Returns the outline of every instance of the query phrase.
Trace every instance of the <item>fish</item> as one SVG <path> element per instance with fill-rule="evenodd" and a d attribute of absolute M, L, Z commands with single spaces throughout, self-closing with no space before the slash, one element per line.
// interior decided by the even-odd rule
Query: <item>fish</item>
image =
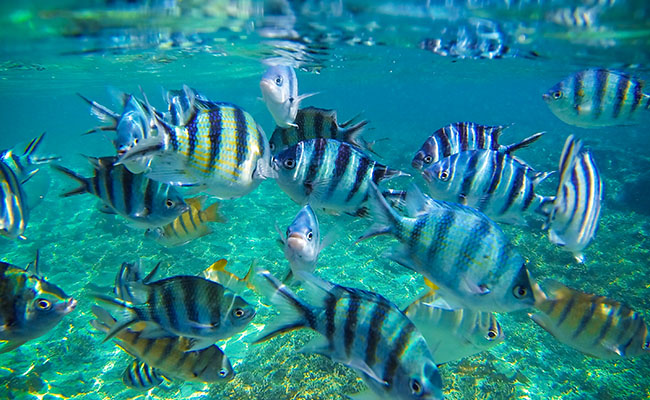
<path fill-rule="evenodd" d="M 110 339 L 128 327 L 138 322 L 149 322 L 150 326 L 144 336 L 148 337 L 167 336 L 171 334 L 190 338 L 188 351 L 206 348 L 218 340 L 228 338 L 244 329 L 255 315 L 255 309 L 241 297 L 218 283 L 196 276 L 179 275 L 152 282 L 128 282 L 127 286 L 134 297 L 132 302 L 97 293 L 93 295 L 96 300 L 113 306 L 121 311 L 121 318 L 107 333 L 104 342 Z"/>
<path fill-rule="evenodd" d="M 230 361 L 220 348 L 213 344 L 203 349 L 192 351 L 186 351 L 188 344 L 187 338 L 175 336 L 170 336 L 154 338 L 147 338 L 142 331 L 123 329 L 117 333 L 113 339 L 116 345 L 139 361 L 146 364 L 168 378 L 183 381 L 214 383 L 224 383 L 232 380 L 235 374 Z M 111 331 L 119 322 L 106 310 L 94 304 L 91 309 L 96 318 L 90 323 L 97 331 L 106 333 Z"/>
<path fill-rule="evenodd" d="M 87 157 L 94 170 L 94 176 L 89 178 L 84 177 L 69 169 L 59 165 L 51 166 L 56 170 L 78 182 L 80 186 L 61 195 L 65 197 L 86 193 L 93 194 L 101 200 L 103 205 L 103 212 L 117 214 L 128 220 L 133 225 L 140 228 L 154 228 L 170 223 L 190 208 L 174 186 L 154 181 L 141 174 L 133 174 L 123 165 L 116 165 L 117 158 L 112 156 L 99 158 Z"/>
<path fill-rule="evenodd" d="M 15 173 L 4 161 L 0 160 L 0 235 L 11 240 L 19 238 L 25 240 L 24 233 L 29 220 L 30 210 L 27 202 L 28 200 L 22 185 Z"/>
<path fill-rule="evenodd" d="M 168 224 L 161 227 L 151 228 L 145 231 L 145 237 L 150 238 L 167 247 L 179 246 L 190 242 L 195 239 L 211 234 L 213 231 L 207 222 L 214 222 L 225 223 L 226 219 L 219 213 L 219 203 L 215 202 L 203 210 L 201 209 L 206 197 L 203 196 L 185 199 L 185 201 L 189 208 L 189 210 L 178 216 L 175 220 Z"/>
<path fill-rule="evenodd" d="M 582 251 L 593 239 L 597 231 L 599 222 L 603 192 L 603 183 L 593 156 L 590 151 L 583 148 L 582 141 L 571 135 L 566 139 L 559 164 L 560 178 L 556 195 L 552 202 L 545 203 L 541 210 L 547 217 L 543 227 L 548 232 L 550 241 L 568 251 L 572 252 L 576 260 L 580 263 L 584 262 Z"/>
<path fill-rule="evenodd" d="M 359 398 L 406 399 L 442 399 L 442 378 L 422 336 L 412 322 L 391 302 L 379 294 L 359 289 L 341 286 L 321 280 L 310 274 L 301 272 L 307 301 L 300 298 L 268 271 L 256 269 L 256 285 L 261 293 L 281 311 L 277 320 L 266 326 L 254 343 L 261 343 L 278 335 L 295 329 L 308 328 L 321 334 L 308 343 L 300 352 L 320 354 L 355 369 L 372 391 L 355 395 Z"/>
<path fill-rule="evenodd" d="M 422 173 L 427 185 L 428 194 L 439 200 L 455 202 L 476 208 L 495 221 L 516 224 L 524 224 L 526 216 L 541 212 L 543 205 L 553 200 L 535 193 L 536 186 L 553 173 L 551 172 L 538 172 L 516 157 L 493 150 L 472 150 L 459 152 L 430 165 Z"/>
<path fill-rule="evenodd" d="M 123 262 L 115 279 L 114 293 L 119 299 L 131 302 L 135 301 L 136 297 L 136 293 L 132 292 L 131 282 L 138 282 L 146 284 L 152 280 L 161 264 L 160 262 L 154 267 L 150 273 L 143 277 L 142 266 L 142 262 L 140 259 L 135 263 Z"/>
<path fill-rule="evenodd" d="M 285 258 L 289 261 L 290 269 L 287 279 L 299 271 L 313 272 L 315 268 L 320 252 L 326 244 L 321 242 L 319 224 L 317 216 L 309 204 L 302 207 L 290 225 L 289 225 L 284 236 L 276 226 L 284 252 Z"/>
<path fill-rule="evenodd" d="M 256 262 L 251 263 L 250 267 L 244 278 L 241 278 L 225 269 L 228 260 L 220 259 L 204 270 L 201 274 L 204 278 L 218 283 L 238 294 L 242 293 L 248 289 L 254 291 L 255 289 L 251 282 L 251 278 L 254 272 Z"/>
<path fill-rule="evenodd" d="M 505 146 L 498 143 L 505 126 L 493 126 L 483 125 L 471 122 L 457 122 L 445 126 L 437 130 L 429 137 L 425 141 L 412 160 L 412 167 L 420 171 L 444 158 L 463 151 L 484 149 L 497 151 L 501 153 L 510 154 L 533 143 L 542 137 L 545 132 L 538 132 L 516 143 Z"/>
<path fill-rule="evenodd" d="M 355 123 L 356 117 L 340 125 L 337 122 L 337 114 L 335 110 L 324 109 L 313 107 L 298 109 L 295 119 L 295 126 L 291 126 L 284 128 L 277 125 L 270 139 L 270 150 L 275 154 L 304 140 L 321 138 L 330 139 L 334 139 L 351 144 L 353 146 L 365 152 L 372 151 L 371 147 L 373 143 L 368 143 L 360 136 L 364 128 L 368 123 L 367 119 Z"/>
<path fill-rule="evenodd" d="M 650 109 L 650 95 L 643 93 L 644 82 L 622 72 L 600 68 L 592 68 L 577 72 L 566 77 L 549 89 L 542 97 L 554 115 L 567 124 L 585 128 L 595 128 L 638 123 L 638 115 Z"/>
<path fill-rule="evenodd" d="M 547 279 L 543 285 L 547 292 L 537 288 L 535 294 L 536 300 L 535 308 L 540 312 L 528 315 L 533 321 L 561 342 L 589 356 L 604 359 L 616 359 L 646 355 L 650 355 L 650 337 L 647 326 L 642 316 L 625 305 L 606 297 L 586 293 L 570 288 L 555 280 Z"/>
<path fill-rule="evenodd" d="M 222 199 L 238 198 L 252 192 L 262 180 L 274 176 L 270 163 L 270 153 L 268 141 L 262 129 L 248 112 L 233 104 L 222 102 L 205 102 L 194 97 L 189 88 L 185 87 L 186 93 L 192 104 L 192 113 L 185 125 L 171 125 L 155 113 L 151 114 L 158 132 L 157 136 L 141 141 L 129 149 L 116 161 L 118 165 L 151 157 L 151 164 L 146 173 L 149 178 L 166 183 L 190 187 L 195 191 L 200 191 Z"/>
<path fill-rule="evenodd" d="M 262 77 L 260 83 L 260 87 L 264 101 L 277 126 L 281 128 L 298 127 L 295 121 L 301 101 L 315 94 L 314 93 L 298 95 L 298 84 L 297 77 L 294 70 L 291 66 L 283 65 L 271 65 L 266 71 Z"/>
<path fill-rule="evenodd" d="M 39 253 L 37 252 L 34 262 L 30 263 L 26 269 L 4 262 L 0 262 L 0 342 L 6 342 L 0 349 L 0 354 L 12 351 L 27 342 L 43 336 L 55 327 L 63 318 L 74 310 L 77 304 L 76 300 L 67 294 L 58 286 L 45 279 L 39 271 Z"/>
<path fill-rule="evenodd" d="M 21 154 L 17 154 L 16 149 L 8 149 L 0 153 L 0 160 L 13 171 L 19 181 L 24 182 L 28 181 L 39 169 L 42 164 L 46 164 L 55 161 L 60 160 L 61 157 L 56 155 L 49 155 L 45 156 L 37 154 L 39 148 L 42 143 L 46 133 L 44 132 L 29 142 L 24 149 Z"/>
<path fill-rule="evenodd" d="M 309 204 L 314 208 L 322 208 L 331 213 L 346 213 L 358 216 L 367 216 L 367 209 L 364 205 L 367 198 L 370 184 L 400 176 L 409 176 L 404 172 L 390 168 L 374 161 L 352 145 L 332 139 L 311 139 L 297 144 L 281 152 L 273 158 L 273 166 L 278 175 L 276 181 L 283 191 L 295 202 L 301 205 Z"/>
<path fill-rule="evenodd" d="M 132 389 L 141 390 L 148 390 L 161 384 L 165 380 L 161 374 L 156 368 L 152 368 L 147 364 L 137 360 L 134 360 L 124 371 L 122 375 L 122 380 L 125 385 L 126 386 Z"/>
<path fill-rule="evenodd" d="M 463 205 L 434 200 L 426 197 L 414 184 L 407 193 L 406 200 L 409 217 L 402 216 L 390 207 L 374 184 L 369 192 L 369 203 L 374 224 L 356 242 L 376 236 L 387 234 L 395 237 L 401 245 L 384 253 L 386 257 L 409 269 L 422 275 L 439 287 L 438 292 L 447 303 L 449 309 L 470 308 L 479 311 L 509 312 L 532 307 L 534 302 L 531 286 L 534 281 L 527 268 L 526 262 L 496 223 L 479 211 Z"/>
<path fill-rule="evenodd" d="M 435 362 L 439 364 L 456 361 L 489 349 L 505 340 L 505 336 L 495 314 L 491 312 L 479 311 L 468 308 L 451 310 L 436 304 L 442 298 L 433 292 L 428 294 L 414 301 L 404 310 L 404 314 L 413 322 L 425 339 Z"/>
<path fill-rule="evenodd" d="M 116 135 L 114 140 L 112 141 L 118 156 L 123 154 L 138 143 L 155 135 L 154 126 L 145 102 L 130 94 L 120 92 L 114 93 L 120 101 L 123 108 L 121 114 L 111 110 L 95 101 L 89 99 L 78 93 L 78 96 L 90 105 L 92 114 L 99 119 L 111 123 L 108 125 L 94 128 L 86 132 L 86 134 L 101 131 L 115 131 Z M 134 173 L 141 173 L 148 169 L 151 162 L 151 158 L 147 158 L 127 163 L 129 170 Z M 161 115 L 159 112 L 154 110 L 156 114 Z"/>

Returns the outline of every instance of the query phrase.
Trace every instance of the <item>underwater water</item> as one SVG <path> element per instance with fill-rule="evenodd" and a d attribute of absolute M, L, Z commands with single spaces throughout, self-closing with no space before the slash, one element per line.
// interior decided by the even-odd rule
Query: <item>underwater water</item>
<path fill-rule="evenodd" d="M 262 60 L 281 57 L 295 67 L 301 93 L 317 93 L 300 104 L 336 109 L 341 122 L 360 114 L 370 122 L 363 137 L 375 141 L 375 160 L 410 174 L 381 185 L 398 189 L 425 182 L 411 166 L 412 156 L 433 131 L 455 121 L 472 121 L 488 125 L 507 125 L 502 143 L 514 143 L 536 132 L 547 132 L 539 141 L 516 153 L 538 171 L 555 171 L 566 136 L 580 136 L 595 158 L 605 187 L 599 230 L 585 253 L 584 265 L 550 242 L 539 221 L 528 226 L 500 225 L 529 265 L 535 279 L 552 278 L 581 291 L 603 295 L 624 303 L 650 320 L 650 198 L 648 192 L 650 159 L 647 110 L 636 124 L 593 129 L 574 127 L 559 120 L 542 100 L 542 94 L 567 75 L 589 67 L 613 68 L 650 80 L 650 7 L 645 1 L 392 1 L 250 1 L 187 2 L 75 1 L 2 3 L 0 36 L 0 149 L 9 149 L 47 131 L 41 152 L 61 156 L 60 164 L 89 177 L 92 168 L 82 155 L 113 156 L 112 132 L 81 135 L 100 124 L 77 93 L 117 109 L 107 87 L 138 94 L 144 92 L 153 106 L 164 110 L 163 91 L 189 85 L 214 100 L 231 102 L 248 111 L 270 136 L 276 126 L 261 97 L 259 81 L 266 68 Z M 128 389 L 122 382 L 122 373 L 132 358 L 90 327 L 94 288 L 111 286 L 121 263 L 141 259 L 146 271 L 162 261 L 158 276 L 196 275 L 222 257 L 228 260 L 228 270 L 243 277 L 253 260 L 279 277 L 288 269 L 274 225 L 286 228 L 300 208 L 269 178 L 247 196 L 220 202 L 227 223 L 212 225 L 214 233 L 179 247 L 163 247 L 119 217 L 98 212 L 96 196 L 83 195 L 64 198 L 59 195 L 76 184 L 47 167 L 38 172 L 50 181 L 46 197 L 31 213 L 24 240 L 0 240 L 1 260 L 24 268 L 39 250 L 43 274 L 77 300 L 79 306 L 47 334 L 0 356 L 0 398 L 13 399 L 208 399 L 344 399 L 366 387 L 353 370 L 323 356 L 297 352 L 315 334 L 307 329 L 290 332 L 258 345 L 251 340 L 276 313 L 253 293 L 245 297 L 257 310 L 257 316 L 244 332 L 217 343 L 231 360 L 236 376 L 225 384 L 210 384 L 173 381 L 147 392 Z M 650 399 L 650 356 L 600 361 L 562 344 L 534 323 L 526 310 L 497 315 L 507 339 L 491 349 L 440 367 L 445 398 L 536 399 Z M 320 253 L 316 274 L 334 283 L 378 292 L 399 306 L 414 300 L 423 288 L 421 277 L 381 255 L 397 241 L 384 236 L 354 244 L 372 223 L 369 219 L 318 213 L 322 233 L 337 230 L 336 240 Z M 469 45 L 462 55 L 438 54 L 422 43 L 427 39 L 459 34 L 458 26 L 476 26 L 476 19 L 498 24 L 499 40 L 510 50 L 492 58 Z M 557 184 L 557 173 L 539 186 L 540 194 L 553 195 Z M 581 14 L 592 15 L 582 22 L 556 16 Z"/>

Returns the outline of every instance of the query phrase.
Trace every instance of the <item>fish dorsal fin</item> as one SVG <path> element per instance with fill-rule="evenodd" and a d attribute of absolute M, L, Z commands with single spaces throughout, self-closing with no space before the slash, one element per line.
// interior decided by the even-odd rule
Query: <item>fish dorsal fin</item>
<path fill-rule="evenodd" d="M 214 279 L 209 278 L 221 272 L 227 272 L 225 268 L 227 264 L 227 260 L 225 259 L 220 259 L 214 263 L 202 272 L 203 276 L 207 278 L 207 279 L 214 280 Z"/>
<path fill-rule="evenodd" d="M 162 262 L 163 261 L 159 261 L 153 269 L 142 279 L 142 283 L 147 284 L 155 275 Z M 138 264 L 139 263 L 142 261 L 138 260 Z"/>
<path fill-rule="evenodd" d="M 128 282 L 124 284 L 129 290 L 132 295 L 132 304 L 143 304 L 147 302 L 149 293 L 149 289 L 145 283 L 141 282 Z"/>
<path fill-rule="evenodd" d="M 557 192 L 558 198 L 561 193 L 564 185 L 570 177 L 578 155 L 582 148 L 582 140 L 576 139 L 574 135 L 570 135 L 566 140 L 560 158 L 558 170 L 560 175 Z"/>
<path fill-rule="evenodd" d="M 438 207 L 435 203 L 422 192 L 416 184 L 412 183 L 407 191 L 405 199 L 405 205 L 407 212 L 410 217 L 416 217 L 420 215 L 426 214 L 432 207 Z"/>
<path fill-rule="evenodd" d="M 190 208 L 192 209 L 196 209 L 200 210 L 207 197 L 207 196 L 203 195 L 202 196 L 198 196 L 191 198 L 185 199 L 185 201 Z"/>
<path fill-rule="evenodd" d="M 31 273 L 36 276 L 41 277 L 40 270 L 39 271 L 40 263 L 40 249 L 37 249 L 35 257 L 33 261 L 28 264 L 26 271 Z"/>
<path fill-rule="evenodd" d="M 555 300 L 566 298 L 572 295 L 574 291 L 565 285 L 558 281 L 549 278 L 544 281 L 543 285 L 546 289 L 546 293 L 548 293 L 548 298 Z"/>

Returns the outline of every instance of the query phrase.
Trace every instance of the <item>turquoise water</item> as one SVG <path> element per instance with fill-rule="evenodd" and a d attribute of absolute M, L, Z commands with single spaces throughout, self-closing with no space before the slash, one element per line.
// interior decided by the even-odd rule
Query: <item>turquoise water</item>
<path fill-rule="evenodd" d="M 303 104 L 336 109 L 342 122 L 361 112 L 372 128 L 364 134 L 368 140 L 388 138 L 376 144 L 380 162 L 413 174 L 413 178 L 397 179 L 386 186 L 405 189 L 411 180 L 422 183 L 409 162 L 427 136 L 440 127 L 455 121 L 473 121 L 490 125 L 510 125 L 501 142 L 510 144 L 540 130 L 548 132 L 540 141 L 516 154 L 542 172 L 556 169 L 563 142 L 569 134 L 579 135 L 592 150 L 605 183 L 605 196 L 598 235 L 585 252 L 587 262 L 583 266 L 548 241 L 539 227 L 502 226 L 505 232 L 530 263 L 533 276 L 553 278 L 582 291 L 604 295 L 625 303 L 650 319 L 650 245 L 649 154 L 648 117 L 631 126 L 596 129 L 575 128 L 558 120 L 542 101 L 541 94 L 566 75 L 587 67 L 621 68 L 641 78 L 650 79 L 649 9 L 644 2 L 608 2 L 594 27 L 567 27 L 549 22 L 549 12 L 571 5 L 554 1 L 547 4 L 491 2 L 425 7 L 424 2 L 292 2 L 295 20 L 269 16 L 281 2 L 216 2 L 193 6 L 179 2 L 180 11 L 149 11 L 121 2 L 104 8 L 99 1 L 86 10 L 64 1 L 39 10 L 34 2 L 3 7 L 0 61 L 1 149 L 9 148 L 47 131 L 43 152 L 62 156 L 61 164 L 88 175 L 90 167 L 81 155 L 106 156 L 115 153 L 108 134 L 80 135 L 99 124 L 76 93 L 113 107 L 107 86 L 137 94 L 140 86 L 155 107 L 165 108 L 160 93 L 187 84 L 215 100 L 233 102 L 250 112 L 270 137 L 275 124 L 260 97 L 259 80 L 265 69 L 262 59 L 281 56 L 296 62 L 301 93 L 319 92 Z M 121 263 L 141 258 L 147 270 L 162 260 L 160 276 L 198 273 L 220 258 L 228 258 L 230 270 L 242 277 L 254 259 L 280 277 L 287 267 L 273 226 L 286 227 L 300 208 L 270 179 L 241 199 L 224 201 L 221 208 L 229 222 L 214 225 L 215 233 L 178 248 L 163 248 L 117 217 L 99 213 L 95 196 L 58 197 L 74 183 L 46 168 L 42 169 L 52 182 L 45 200 L 32 211 L 25 241 L 0 241 L 1 260 L 21 266 L 27 265 L 39 248 L 45 276 L 79 301 L 79 306 L 50 333 L 0 357 L 0 398 L 116 398 L 340 399 L 365 388 L 354 371 L 319 355 L 306 355 L 296 352 L 313 334 L 306 330 L 289 333 L 260 345 L 249 345 L 250 339 L 275 312 L 250 295 L 247 299 L 258 307 L 258 316 L 243 334 L 218 343 L 231 360 L 237 375 L 230 383 L 215 385 L 176 382 L 144 394 L 125 388 L 120 376 L 131 358 L 90 328 L 91 285 L 110 286 Z M 446 398 L 638 399 L 650 397 L 650 357 L 616 360 L 594 360 L 562 344 L 532 322 L 524 311 L 497 316 L 506 334 L 505 342 L 485 352 L 441 367 Z M 385 236 L 354 244 L 371 222 L 367 220 L 319 214 L 322 232 L 340 229 L 336 242 L 321 252 L 317 274 L 339 284 L 377 291 L 399 305 L 415 297 L 422 288 L 420 278 L 380 255 L 396 241 Z M 533 51 L 538 56 L 485 59 L 445 57 L 420 48 L 421 41 L 471 16 L 500 21 L 522 56 Z M 268 30 L 290 23 L 300 39 L 279 43 Z M 554 193 L 554 177 L 538 189 L 543 194 Z M 179 31 L 186 39 L 173 41 Z"/>

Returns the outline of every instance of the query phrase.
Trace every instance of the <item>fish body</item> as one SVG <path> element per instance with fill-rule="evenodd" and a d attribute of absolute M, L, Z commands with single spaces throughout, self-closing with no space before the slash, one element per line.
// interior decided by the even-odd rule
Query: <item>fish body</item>
<path fill-rule="evenodd" d="M 366 213 L 365 203 L 371 183 L 377 184 L 382 181 L 393 177 L 407 174 L 375 162 L 362 152 L 349 144 L 332 139 L 312 139 L 300 142 L 276 155 L 273 160 L 274 168 L 278 174 L 277 181 L 282 190 L 297 203 L 302 205 L 309 204 L 314 208 L 321 208 L 334 213 L 344 212 L 349 214 L 362 216 Z"/>
<path fill-rule="evenodd" d="M 134 360 L 124 371 L 122 375 L 122 381 L 129 388 L 137 390 L 148 390 L 161 384 L 164 380 L 159 371 L 155 368 L 150 367 L 149 365 L 140 361 Z"/>
<path fill-rule="evenodd" d="M 581 70 L 565 78 L 550 89 L 543 95 L 543 99 L 555 115 L 565 123 L 585 128 L 603 127 L 636 123 L 638 115 L 650 110 L 650 95 L 643 93 L 643 82 L 624 73 L 600 68 Z"/>
<path fill-rule="evenodd" d="M 234 377 L 235 373 L 229 360 L 217 345 L 211 345 L 203 349 L 194 351 L 186 351 L 188 346 L 187 339 L 182 337 L 172 336 L 153 338 L 148 338 L 143 332 L 129 329 L 124 329 L 117 333 L 114 338 L 115 343 L 126 352 L 151 368 L 157 370 L 166 377 L 183 381 L 204 382 L 209 383 L 229 381 Z M 101 332 L 109 332 L 118 322 L 106 310 L 94 305 L 91 310 L 96 317 L 91 323 L 94 328 Z"/>
<path fill-rule="evenodd" d="M 244 329 L 255 315 L 255 309 L 242 298 L 218 283 L 200 277 L 179 275 L 149 283 L 137 282 L 126 283 L 134 297 L 131 302 L 95 293 L 96 299 L 121 309 L 124 317 L 108 331 L 106 341 L 136 322 L 147 322 L 157 325 L 158 330 L 150 329 L 147 335 L 151 337 L 171 334 L 191 338 L 189 350 L 201 349 L 212 345 L 215 341 L 228 338 Z"/>
<path fill-rule="evenodd" d="M 171 222 L 189 208 L 180 194 L 173 186 L 155 181 L 146 177 L 142 174 L 133 174 L 123 165 L 114 165 L 117 159 L 113 157 L 105 157 L 99 158 L 87 157 L 94 168 L 94 177 L 86 178 L 62 166 L 54 165 L 54 168 L 80 183 L 78 188 L 63 194 L 64 197 L 85 193 L 93 194 L 101 200 L 108 212 L 115 213 L 125 218 L 136 226 L 146 228 L 154 228 Z"/>
<path fill-rule="evenodd" d="M 24 232 L 28 223 L 30 211 L 27 201 L 27 197 L 23 189 L 22 184 L 14 172 L 4 161 L 0 160 L 0 235 L 8 239 L 24 238 Z"/>
<path fill-rule="evenodd" d="M 434 304 L 439 297 L 434 294 L 417 300 L 408 306 L 404 312 L 407 317 L 413 322 L 425 339 L 435 362 L 441 364 L 461 359 L 486 350 L 504 341 L 505 337 L 494 313 L 465 308 L 465 309 L 450 310 Z"/>
<path fill-rule="evenodd" d="M 491 126 L 483 125 L 471 122 L 456 122 L 441 128 L 436 131 L 425 141 L 412 160 L 412 167 L 418 170 L 422 170 L 444 158 L 463 151 L 476 150 L 492 150 L 508 154 L 527 146 L 539 139 L 544 132 L 537 133 L 519 142 L 506 146 L 499 144 L 499 138 L 504 128 L 503 126 Z"/>
<path fill-rule="evenodd" d="M 571 135 L 567 138 L 562 153 L 559 166 L 560 180 L 556 195 L 553 202 L 542 208 L 547 215 L 545 226 L 548 231 L 550 241 L 573 253 L 578 262 L 585 261 L 581 251 L 587 247 L 595 235 L 598 227 L 603 193 L 603 183 L 591 152 L 582 147 L 582 142 Z"/>
<path fill-rule="evenodd" d="M 202 210 L 203 197 L 196 197 L 185 200 L 189 207 L 189 210 L 183 213 L 170 223 L 161 227 L 149 229 L 145 232 L 145 236 L 154 239 L 159 243 L 167 247 L 183 245 L 193 240 L 212 233 L 212 229 L 207 222 L 225 222 L 225 218 L 219 214 L 219 203 L 214 203 Z"/>
<path fill-rule="evenodd" d="M 256 343 L 267 340 L 281 333 L 300 328 L 308 328 L 322 334 L 310 342 L 300 351 L 321 354 L 356 370 L 374 394 L 373 398 L 390 399 L 442 399 L 442 379 L 424 339 L 415 326 L 395 305 L 381 295 L 368 291 L 345 287 L 320 280 L 312 275 L 306 273 L 303 279 L 309 301 L 304 301 L 267 271 L 258 270 L 256 276 L 260 292 L 282 311 L 276 322 L 264 329 Z"/>
<path fill-rule="evenodd" d="M 323 246 L 321 242 L 318 218 L 310 205 L 305 205 L 298 213 L 292 222 L 288 227 L 285 235 L 280 234 L 280 240 L 282 241 L 284 254 L 290 265 L 294 277 L 298 271 L 313 272 L 318 259 L 319 254 Z"/>
<path fill-rule="evenodd" d="M 438 291 L 452 309 L 471 308 L 480 311 L 508 312 L 531 307 L 535 303 L 531 288 L 532 280 L 526 268 L 525 261 L 506 237 L 497 224 L 475 209 L 461 205 L 428 199 L 415 186 L 408 192 L 406 200 L 409 217 L 401 216 L 389 206 L 375 186 L 370 192 L 371 214 L 376 223 L 359 240 L 382 234 L 391 234 L 402 244 L 385 254 L 392 260 L 424 276 L 439 287 Z"/>
<path fill-rule="evenodd" d="M 158 132 L 157 136 L 139 143 L 128 151 L 118 160 L 119 164 L 150 158 L 152 162 L 147 172 L 147 176 L 158 181 L 189 186 L 222 199 L 237 198 L 249 193 L 257 187 L 262 180 L 273 175 L 270 166 L 270 153 L 268 141 L 263 131 L 250 114 L 234 104 L 219 102 L 203 102 L 189 94 L 193 101 L 192 113 L 185 125 L 171 125 L 156 115 L 154 117 Z"/>
<path fill-rule="evenodd" d="M 15 149 L 4 150 L 0 155 L 0 160 L 13 171 L 20 182 L 24 182 L 28 180 L 37 172 L 41 165 L 60 159 L 60 157 L 52 155 L 44 156 L 38 154 L 38 150 L 45 136 L 45 132 L 30 141 L 20 155 Z"/>
<path fill-rule="evenodd" d="M 308 94 L 298 95 L 298 81 L 294 70 L 291 66 L 281 65 L 273 65 L 268 68 L 262 77 L 260 83 L 260 87 L 264 101 L 276 124 L 279 128 L 298 127 L 294 122 L 298 113 L 299 106 L 301 101 L 313 94 Z"/>
<path fill-rule="evenodd" d="M 322 109 L 314 107 L 308 107 L 298 110 L 295 119 L 295 126 L 283 127 L 277 126 L 270 139 L 270 149 L 275 154 L 304 140 L 323 138 L 326 139 L 334 139 L 348 143 L 364 151 L 369 151 L 370 144 L 360 137 L 364 127 L 367 125 L 368 121 L 364 120 L 354 123 L 355 118 L 339 125 L 337 121 L 337 114 L 335 110 Z"/>
<path fill-rule="evenodd" d="M 535 186 L 551 173 L 537 172 L 515 157 L 494 150 L 474 150 L 458 152 L 431 165 L 423 171 L 423 176 L 426 181 L 429 194 L 439 200 L 455 202 L 476 208 L 495 221 L 511 223 L 523 223 L 525 215 L 538 211 L 543 204 L 551 200 L 535 193 Z"/>
<path fill-rule="evenodd" d="M 44 279 L 38 271 L 38 255 L 36 261 L 25 269 L 0 261 L 0 341 L 8 342 L 0 349 L 0 353 L 8 352 L 31 340 L 35 339 L 45 334 L 55 327 L 61 320 L 65 316 L 75 309 L 77 302 L 57 286 Z"/>
<path fill-rule="evenodd" d="M 623 304 L 605 297 L 584 293 L 568 287 L 556 281 L 546 280 L 543 285 L 546 289 L 546 294 L 538 290 L 535 308 L 541 312 L 530 315 L 531 319 L 561 342 L 589 356 L 605 359 L 613 359 L 643 355 L 650 355 L 650 334 L 642 316 Z"/>

